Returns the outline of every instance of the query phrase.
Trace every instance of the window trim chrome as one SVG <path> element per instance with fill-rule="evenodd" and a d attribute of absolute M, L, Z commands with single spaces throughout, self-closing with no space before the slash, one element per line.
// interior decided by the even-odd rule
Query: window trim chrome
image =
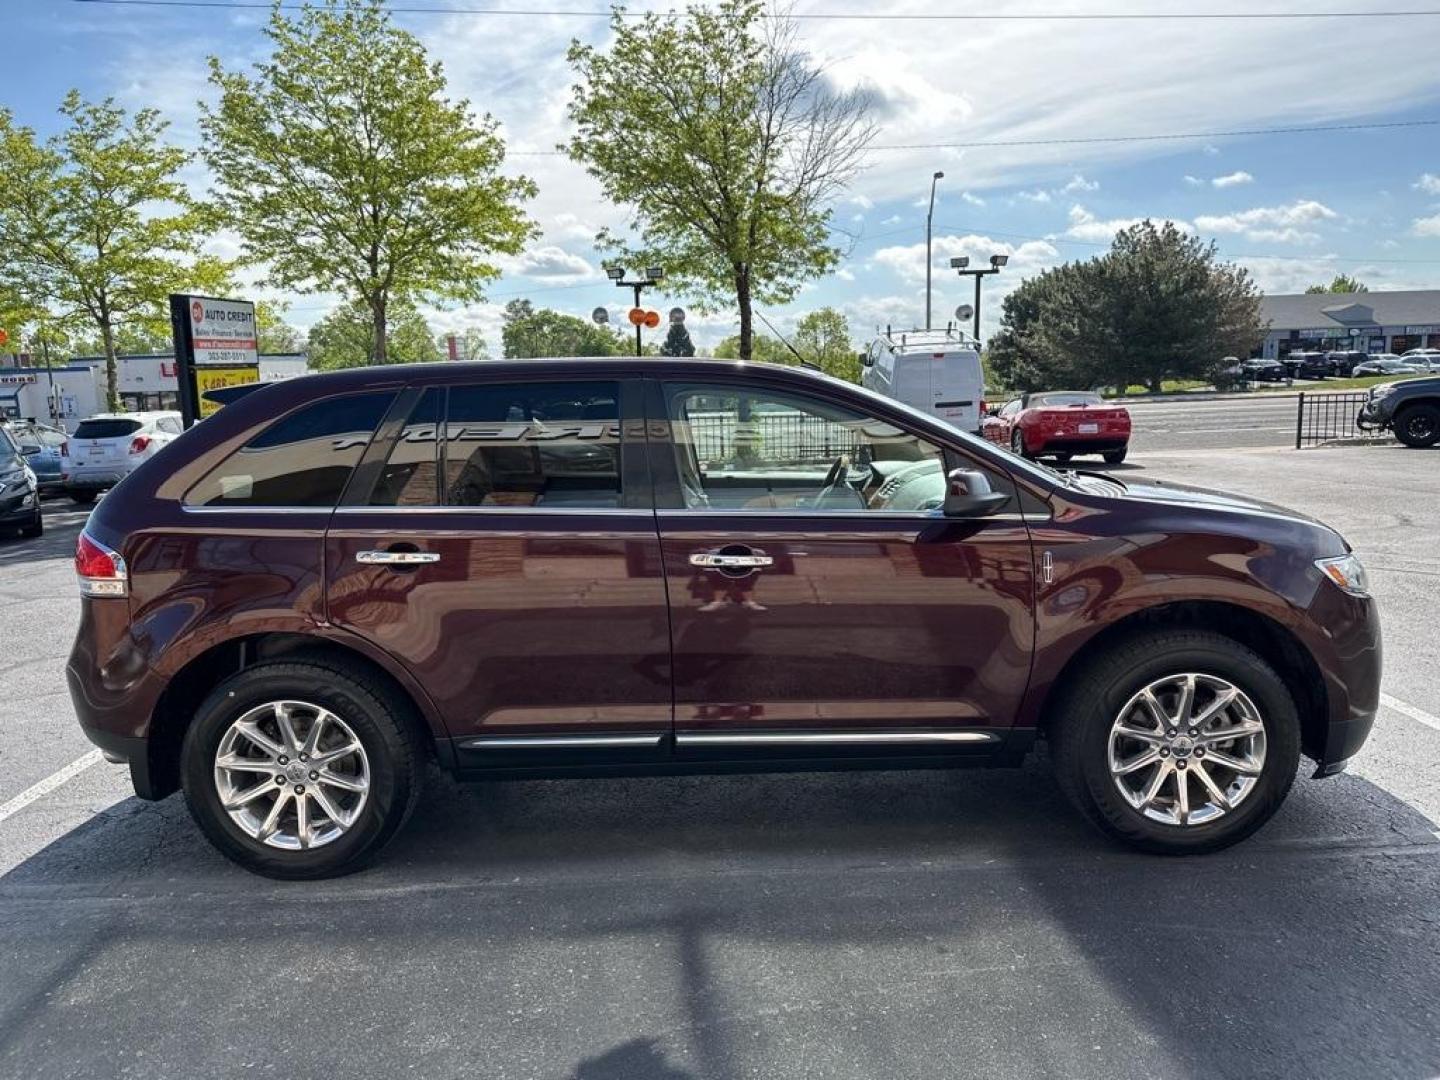
<path fill-rule="evenodd" d="M 560 736 L 483 736 L 462 740 L 458 745 L 460 749 L 473 750 L 573 749 L 588 748 L 658 747 L 664 737 L 664 733 L 637 735 L 582 735 Z"/>
<path fill-rule="evenodd" d="M 965 729 L 961 730 L 919 732 L 909 731 L 769 731 L 747 732 L 677 731 L 675 737 L 676 747 L 697 746 L 840 745 L 901 745 L 992 744 L 1002 741 L 999 733 L 987 730 Z"/>

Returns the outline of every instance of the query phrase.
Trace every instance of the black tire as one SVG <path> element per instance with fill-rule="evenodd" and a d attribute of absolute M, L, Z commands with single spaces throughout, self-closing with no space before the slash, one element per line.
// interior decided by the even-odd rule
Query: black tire
<path fill-rule="evenodd" d="M 1128 447 L 1119 450 L 1106 452 L 1103 454 L 1103 458 L 1106 463 L 1112 465 L 1117 465 L 1123 463 L 1126 459 L 1128 452 Z"/>
<path fill-rule="evenodd" d="M 1093 658 L 1063 690 L 1050 715 L 1049 735 L 1055 772 L 1062 790 L 1090 822 L 1110 836 L 1140 850 L 1160 854 L 1192 854 L 1219 850 L 1252 835 L 1275 813 L 1287 795 L 1299 764 L 1300 726 L 1295 704 L 1288 688 L 1268 663 L 1248 648 L 1220 634 L 1198 630 L 1162 630 L 1132 635 Z M 1186 825 L 1168 824 L 1145 817 L 1120 795 L 1108 765 L 1109 728 L 1131 696 L 1158 678 L 1188 672 L 1220 676 L 1243 691 L 1256 706 L 1265 728 L 1266 748 L 1264 765 L 1254 788 L 1236 807 L 1212 822 Z"/>
<path fill-rule="evenodd" d="M 43 517 L 40 509 L 37 506 L 32 523 L 22 528 L 20 532 L 21 537 L 29 539 L 37 538 L 43 535 Z"/>
<path fill-rule="evenodd" d="M 1412 448 L 1425 448 L 1433 445 L 1440 440 L 1440 406 L 1427 403 L 1418 403 L 1403 408 L 1396 416 L 1393 425 L 1395 435 L 1402 444 Z"/>
<path fill-rule="evenodd" d="M 76 490 L 68 493 L 73 502 L 80 505 L 91 505 L 95 502 L 96 496 L 96 492 L 92 491 L 84 491 Z"/>
<path fill-rule="evenodd" d="M 1025 448 L 1024 443 L 1023 436 L 1019 429 L 1015 427 L 1011 433 L 1010 443 L 1012 452 L 1017 455 L 1028 460 L 1033 460 L 1035 455 L 1028 453 Z"/>
<path fill-rule="evenodd" d="M 307 880 L 338 876 L 361 869 L 397 833 L 412 812 L 423 783 L 426 755 L 413 718 L 413 705 L 359 667 L 329 658 L 305 658 L 256 664 L 219 684 L 198 710 L 183 742 L 181 768 L 183 789 L 190 812 L 204 834 L 224 855 L 251 871 L 274 879 Z M 370 789 L 361 813 L 347 831 L 329 843 L 306 850 L 283 850 L 267 845 L 244 832 L 224 810 L 213 778 L 214 760 L 220 740 L 233 721 L 252 708 L 283 699 L 306 701 L 332 711 L 349 725 L 364 748 L 370 770 Z"/>

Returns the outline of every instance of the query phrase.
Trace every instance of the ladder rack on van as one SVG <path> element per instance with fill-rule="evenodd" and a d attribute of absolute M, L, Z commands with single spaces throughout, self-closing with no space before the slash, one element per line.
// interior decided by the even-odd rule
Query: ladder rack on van
<path fill-rule="evenodd" d="M 883 336 L 895 347 L 904 348 L 908 347 L 957 346 L 961 348 L 979 349 L 979 342 L 953 323 L 947 323 L 944 329 L 914 329 L 898 331 L 887 325 Z"/>

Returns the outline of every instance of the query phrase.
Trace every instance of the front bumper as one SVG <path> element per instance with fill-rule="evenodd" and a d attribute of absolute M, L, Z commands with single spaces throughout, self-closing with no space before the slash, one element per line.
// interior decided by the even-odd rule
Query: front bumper
<path fill-rule="evenodd" d="M 1375 430 L 1389 428 L 1393 415 L 1392 411 L 1385 407 L 1388 399 L 1381 399 L 1368 401 L 1359 412 L 1356 419 L 1357 426 L 1363 430 Z"/>
<path fill-rule="evenodd" d="M 33 521 L 39 511 L 38 493 L 33 489 L 26 489 L 15 494 L 8 492 L 0 498 L 0 526 L 8 527 L 27 524 Z"/>

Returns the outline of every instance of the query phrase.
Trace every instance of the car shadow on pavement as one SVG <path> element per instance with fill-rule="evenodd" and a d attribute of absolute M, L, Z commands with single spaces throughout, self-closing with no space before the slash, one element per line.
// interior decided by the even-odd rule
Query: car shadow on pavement
<path fill-rule="evenodd" d="M 43 504 L 42 511 L 45 532 L 39 537 L 32 539 L 17 539 L 15 532 L 0 532 L 0 566 L 57 558 L 67 558 L 74 555 L 76 538 L 88 519 L 90 508 L 75 506 L 67 502 L 60 505 Z"/>
<path fill-rule="evenodd" d="M 230 866 L 201 839 L 177 797 L 155 805 L 124 799 L 0 877 L 0 1057 L 38 1078 L 32 1055 L 49 1052 L 55 1074 L 113 1052 L 143 1050 L 149 1075 L 209 1075 L 230 1065 L 237 1030 L 245 1032 L 246 1060 L 305 1076 L 329 1066 L 356 1075 L 395 1075 L 404 1061 L 420 1075 L 723 1080 L 743 1076 L 1433 1076 L 1440 1064 L 1439 864 L 1434 823 L 1375 785 L 1353 775 L 1298 785 L 1278 817 L 1254 840 L 1213 856 L 1166 860 L 1120 850 L 1077 821 L 1041 761 L 1015 771 L 846 773 L 456 784 L 436 774 L 412 821 L 370 871 L 313 884 L 265 881 Z M 266 1018 L 300 1015 L 341 980 L 347 1007 L 298 1034 Z M 76 1000 L 89 1003 L 58 1049 L 52 1035 Z M 184 1009 L 155 1008 L 180 990 Z"/>

